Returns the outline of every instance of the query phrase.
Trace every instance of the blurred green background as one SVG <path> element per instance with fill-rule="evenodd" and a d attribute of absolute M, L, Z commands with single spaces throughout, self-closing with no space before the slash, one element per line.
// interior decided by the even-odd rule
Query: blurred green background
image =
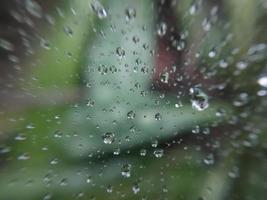
<path fill-rule="evenodd" d="M 267 139 L 266 135 L 267 77 L 267 0 L 157 0 L 114 0 L 36 1 L 32 0 L 16 1 L 3 0 L 0 17 L 0 59 L 0 200 L 57 199 L 173 199 L 218 200 L 222 199 L 265 200 L 267 188 Z"/>

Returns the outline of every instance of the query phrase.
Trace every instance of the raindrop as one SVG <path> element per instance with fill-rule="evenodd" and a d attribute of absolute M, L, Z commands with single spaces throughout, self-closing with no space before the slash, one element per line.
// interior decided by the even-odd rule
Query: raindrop
<path fill-rule="evenodd" d="M 199 111 L 202 111 L 209 107 L 208 97 L 201 89 L 197 87 L 192 87 L 194 88 L 190 88 L 190 92 L 191 98 L 192 108 L 193 108 Z"/>
<path fill-rule="evenodd" d="M 115 140 L 115 134 L 110 132 L 106 132 L 108 133 L 105 133 L 102 137 L 104 143 L 107 144 L 112 144 Z"/>
<path fill-rule="evenodd" d="M 249 99 L 249 97 L 247 93 L 242 93 L 238 95 L 233 102 L 233 105 L 239 107 L 243 106 L 248 103 Z"/>
<path fill-rule="evenodd" d="M 73 31 L 69 26 L 65 26 L 64 28 L 64 32 L 65 32 L 67 36 L 72 37 L 73 35 Z"/>
<path fill-rule="evenodd" d="M 116 53 L 117 55 L 120 59 L 124 57 L 125 55 L 125 50 L 123 48 L 119 47 L 116 48 Z"/>
<path fill-rule="evenodd" d="M 228 67 L 228 63 L 223 59 L 219 61 L 219 66 L 222 68 L 227 68 Z"/>
<path fill-rule="evenodd" d="M 48 41 L 44 39 L 41 39 L 40 42 L 40 46 L 45 49 L 49 50 L 50 49 L 50 45 Z"/>
<path fill-rule="evenodd" d="M 101 3 L 99 1 L 95 0 L 91 3 L 91 7 L 92 9 L 95 13 L 99 19 L 103 19 L 107 17 L 107 13 L 105 9 Z"/>
<path fill-rule="evenodd" d="M 162 118 L 161 114 L 160 113 L 156 113 L 155 116 L 156 121 L 157 120 L 161 120 Z"/>
<path fill-rule="evenodd" d="M 167 72 L 163 72 L 160 77 L 160 81 L 163 83 L 166 83 L 166 85 L 169 81 L 169 73 Z"/>
<path fill-rule="evenodd" d="M 214 58 L 215 57 L 217 53 L 215 49 L 212 49 L 208 54 L 208 55 L 210 58 Z"/>
<path fill-rule="evenodd" d="M 26 9 L 31 15 L 35 17 L 40 18 L 42 17 L 42 9 L 40 5 L 35 1 L 30 0 L 26 0 L 25 5 Z"/>
<path fill-rule="evenodd" d="M 106 190 L 108 193 L 112 193 L 113 190 L 111 185 L 108 185 L 106 189 Z"/>
<path fill-rule="evenodd" d="M 136 194 L 139 192 L 140 192 L 140 188 L 138 184 L 136 183 L 135 183 L 132 188 L 133 193 Z"/>
<path fill-rule="evenodd" d="M 128 8 L 127 10 L 126 8 L 125 14 L 126 12 L 126 17 L 127 21 L 133 20 L 136 16 L 136 10 L 133 8 Z"/>
<path fill-rule="evenodd" d="M 162 37 L 166 34 L 167 30 L 167 24 L 164 22 L 162 22 L 158 25 L 157 30 L 157 34 L 161 37 Z"/>
<path fill-rule="evenodd" d="M 257 82 L 258 82 L 259 85 L 263 87 L 267 88 L 267 76 L 262 76 L 264 77 L 260 77 Z"/>
<path fill-rule="evenodd" d="M 127 118 L 130 119 L 134 119 L 136 115 L 134 111 L 129 111 L 127 114 Z"/>
<path fill-rule="evenodd" d="M 114 149 L 113 154 L 114 155 L 119 155 L 120 153 L 120 147 L 119 149 L 118 147 Z"/>
<path fill-rule="evenodd" d="M 86 102 L 86 106 L 91 107 L 93 107 L 95 105 L 95 101 L 91 99 L 88 99 L 87 104 Z"/>
<path fill-rule="evenodd" d="M 8 41 L 4 39 L 1 39 L 0 37 L 0 48 L 2 48 L 8 51 L 14 51 L 14 45 Z"/>
<path fill-rule="evenodd" d="M 139 37 L 135 35 L 134 37 L 133 35 L 133 41 L 134 43 L 138 43 L 140 40 L 140 38 Z"/>
<path fill-rule="evenodd" d="M 204 160 L 203 160 L 206 165 L 213 165 L 215 161 L 214 160 L 214 155 L 210 153 L 211 154 L 208 154 Z"/>
<path fill-rule="evenodd" d="M 158 145 L 158 140 L 153 140 L 151 144 L 152 147 L 156 148 Z"/>
<path fill-rule="evenodd" d="M 164 150 L 162 149 L 156 149 L 153 153 L 156 158 L 161 158 L 164 154 Z"/>
<path fill-rule="evenodd" d="M 142 156 L 146 156 L 147 151 L 145 150 L 147 149 L 141 149 L 140 152 L 141 157 Z"/>
<path fill-rule="evenodd" d="M 131 175 L 131 165 L 129 164 L 124 164 L 121 169 L 121 175 L 126 178 L 129 178 Z"/>

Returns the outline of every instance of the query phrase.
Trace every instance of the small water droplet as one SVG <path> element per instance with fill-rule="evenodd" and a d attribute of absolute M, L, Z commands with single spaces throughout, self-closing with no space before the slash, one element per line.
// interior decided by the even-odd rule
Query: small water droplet
<path fill-rule="evenodd" d="M 209 106 L 208 97 L 200 88 L 196 87 L 192 87 L 191 89 L 190 87 L 190 92 L 191 98 L 192 108 L 198 110 L 198 111 L 202 111 L 208 108 Z"/>
<path fill-rule="evenodd" d="M 215 161 L 214 160 L 214 155 L 210 153 L 211 154 L 208 154 L 204 160 L 203 160 L 206 165 L 213 165 Z"/>
<path fill-rule="evenodd" d="M 140 192 L 140 188 L 138 184 L 136 183 L 135 183 L 132 188 L 133 193 L 136 194 L 139 192 Z"/>
<path fill-rule="evenodd" d="M 101 19 L 107 18 L 107 13 L 105 9 L 101 3 L 99 1 L 95 0 L 91 3 L 91 7 L 92 9 L 100 20 Z"/>
<path fill-rule="evenodd" d="M 134 111 L 129 111 L 127 114 L 127 118 L 130 119 L 134 119 L 136 115 Z"/>
<path fill-rule="evenodd" d="M 169 73 L 167 72 L 163 72 L 160 77 L 160 81 L 163 83 L 164 83 L 168 84 L 169 80 Z"/>
<path fill-rule="evenodd" d="M 259 78 L 258 81 L 257 81 L 260 86 L 267 88 L 267 76 L 263 76 Z"/>
<path fill-rule="evenodd" d="M 160 22 L 157 28 L 157 34 L 161 37 L 162 37 L 166 34 L 167 30 L 167 24 L 165 22 L 161 22 L 161 24 Z"/>
<path fill-rule="evenodd" d="M 147 151 L 145 150 L 147 149 L 141 149 L 140 152 L 141 157 L 142 156 L 146 156 Z"/>
<path fill-rule="evenodd" d="M 125 50 L 123 48 L 119 47 L 116 48 L 116 53 L 117 55 L 120 59 L 124 57 L 125 55 Z"/>
<path fill-rule="evenodd" d="M 136 16 L 136 10 L 133 8 L 127 8 L 125 12 L 126 14 L 126 20 L 128 21 L 133 20 Z"/>
<path fill-rule="evenodd" d="M 124 164 L 121 169 L 121 175 L 126 178 L 129 178 L 131 175 L 131 165 L 129 164 Z"/>
<path fill-rule="evenodd" d="M 210 58 L 214 58 L 215 57 L 217 53 L 215 49 L 212 49 L 208 54 L 208 55 Z"/>
<path fill-rule="evenodd" d="M 105 133 L 102 137 L 104 143 L 107 144 L 112 144 L 115 140 L 115 134 L 110 132 L 106 132 L 108 133 Z"/>
<path fill-rule="evenodd" d="M 113 189 L 111 185 L 108 185 L 106 189 L 106 190 L 108 193 L 112 193 Z"/>
<path fill-rule="evenodd" d="M 156 149 L 153 153 L 156 158 L 161 158 L 164 154 L 164 150 L 162 149 Z"/>
<path fill-rule="evenodd" d="M 40 5 L 35 1 L 30 0 L 26 0 L 25 5 L 26 9 L 31 15 L 35 17 L 40 18 L 42 17 L 42 9 Z"/>
<path fill-rule="evenodd" d="M 162 118 L 161 114 L 160 113 L 156 113 L 155 116 L 156 121 L 157 120 L 161 120 Z"/>
<path fill-rule="evenodd" d="M 73 35 L 73 31 L 69 26 L 65 26 L 64 28 L 64 32 L 65 32 L 67 36 L 72 37 Z"/>

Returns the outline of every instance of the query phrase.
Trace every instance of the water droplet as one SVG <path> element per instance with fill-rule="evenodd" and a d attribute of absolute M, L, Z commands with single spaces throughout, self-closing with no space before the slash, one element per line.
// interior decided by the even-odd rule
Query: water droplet
<path fill-rule="evenodd" d="M 204 160 L 203 160 L 206 165 L 213 165 L 215 161 L 214 160 L 214 155 L 210 153 L 211 154 L 208 154 Z"/>
<path fill-rule="evenodd" d="M 235 178 L 239 177 L 239 168 L 236 166 L 234 166 L 228 173 L 228 175 L 229 177 L 234 179 Z"/>
<path fill-rule="evenodd" d="M 138 184 L 136 183 L 135 183 L 132 188 L 133 193 L 136 194 L 139 192 L 140 192 L 140 188 Z"/>
<path fill-rule="evenodd" d="M 129 164 L 124 164 L 121 169 L 121 175 L 126 178 L 129 178 L 131 175 L 131 165 Z"/>
<path fill-rule="evenodd" d="M 115 134 L 110 132 L 106 132 L 108 133 L 105 133 L 102 137 L 104 143 L 107 144 L 112 144 L 115 140 Z"/>
<path fill-rule="evenodd" d="M 119 47 L 116 48 L 116 53 L 117 55 L 120 59 L 124 57 L 125 55 L 125 50 L 123 48 Z"/>
<path fill-rule="evenodd" d="M 248 64 L 249 63 L 242 61 L 238 61 L 240 62 L 236 63 L 236 68 L 240 70 L 243 70 L 247 68 Z"/>
<path fill-rule="evenodd" d="M 133 35 L 133 41 L 134 43 L 138 43 L 140 40 L 140 38 L 139 37 L 135 35 L 134 37 Z"/>
<path fill-rule="evenodd" d="M 107 13 L 105 9 L 101 3 L 99 1 L 95 0 L 91 3 L 91 7 L 92 9 L 95 13 L 99 19 L 103 19 L 107 17 Z"/>
<path fill-rule="evenodd" d="M 169 80 L 169 73 L 167 72 L 163 72 L 160 77 L 160 81 L 164 83 L 168 84 Z"/>
<path fill-rule="evenodd" d="M 145 150 L 147 149 L 141 149 L 140 152 L 141 157 L 142 156 L 146 156 L 147 151 Z"/>
<path fill-rule="evenodd" d="M 212 49 L 208 54 L 208 55 L 210 58 L 214 58 L 215 57 L 217 53 L 215 49 Z"/>
<path fill-rule="evenodd" d="M 120 147 L 119 149 L 118 147 L 114 149 L 113 154 L 114 155 L 119 155 L 120 153 Z"/>
<path fill-rule="evenodd" d="M 258 80 L 258 84 L 263 87 L 267 88 L 267 76 L 262 76 L 264 77 L 260 77 Z"/>
<path fill-rule="evenodd" d="M 158 25 L 157 30 L 157 34 L 161 37 L 162 37 L 166 34 L 167 30 L 167 24 L 164 22 L 162 22 Z"/>
<path fill-rule="evenodd" d="M 247 93 L 243 93 L 239 94 L 235 99 L 234 98 L 233 105 L 239 107 L 246 105 L 249 101 L 249 97 Z"/>
<path fill-rule="evenodd" d="M 197 125 L 192 129 L 192 133 L 196 134 L 200 133 L 200 129 L 199 125 Z"/>
<path fill-rule="evenodd" d="M 18 160 L 26 160 L 30 159 L 30 157 L 28 153 L 25 153 L 17 157 Z"/>
<path fill-rule="evenodd" d="M 14 51 L 14 45 L 8 41 L 4 39 L 1 39 L 0 37 L 0 47 L 8 51 Z"/>
<path fill-rule="evenodd" d="M 192 87 L 194 88 L 190 88 L 190 92 L 191 98 L 192 108 L 198 110 L 198 111 L 202 111 L 209 107 L 208 98 L 208 97 L 201 89 L 197 87 Z"/>
<path fill-rule="evenodd" d="M 155 116 L 156 121 L 157 120 L 161 120 L 162 118 L 161 114 L 160 113 L 156 113 Z"/>
<path fill-rule="evenodd" d="M 112 193 L 113 189 L 111 185 L 108 185 L 106 189 L 106 190 L 108 193 Z"/>
<path fill-rule="evenodd" d="M 35 17 L 40 18 L 42 17 L 42 9 L 40 5 L 35 1 L 30 0 L 26 0 L 25 5 L 26 9 L 31 15 Z"/>
<path fill-rule="evenodd" d="M 73 31 L 69 26 L 65 26 L 64 28 L 64 32 L 68 35 L 66 36 L 72 37 L 73 35 Z"/>
<path fill-rule="evenodd" d="M 161 158 L 164 154 L 164 150 L 162 149 L 156 149 L 153 153 L 156 158 Z"/>
<path fill-rule="evenodd" d="M 134 111 L 129 111 L 127 114 L 127 118 L 130 119 L 134 119 L 136 115 Z"/>
<path fill-rule="evenodd" d="M 126 8 L 125 14 L 126 12 L 126 17 L 127 21 L 133 20 L 136 16 L 136 10 L 133 8 L 128 8 L 127 10 Z"/>
<path fill-rule="evenodd" d="M 40 46 L 45 49 L 49 50 L 50 49 L 50 45 L 48 41 L 44 39 L 41 39 L 40 42 Z"/>
<path fill-rule="evenodd" d="M 219 61 L 219 66 L 222 68 L 227 68 L 228 67 L 228 63 L 223 59 Z"/>
<path fill-rule="evenodd" d="M 88 99 L 86 105 L 86 106 L 91 107 L 93 107 L 95 105 L 95 101 L 91 99 Z"/>
<path fill-rule="evenodd" d="M 158 140 L 153 140 L 151 144 L 152 147 L 156 148 L 158 145 Z"/>

